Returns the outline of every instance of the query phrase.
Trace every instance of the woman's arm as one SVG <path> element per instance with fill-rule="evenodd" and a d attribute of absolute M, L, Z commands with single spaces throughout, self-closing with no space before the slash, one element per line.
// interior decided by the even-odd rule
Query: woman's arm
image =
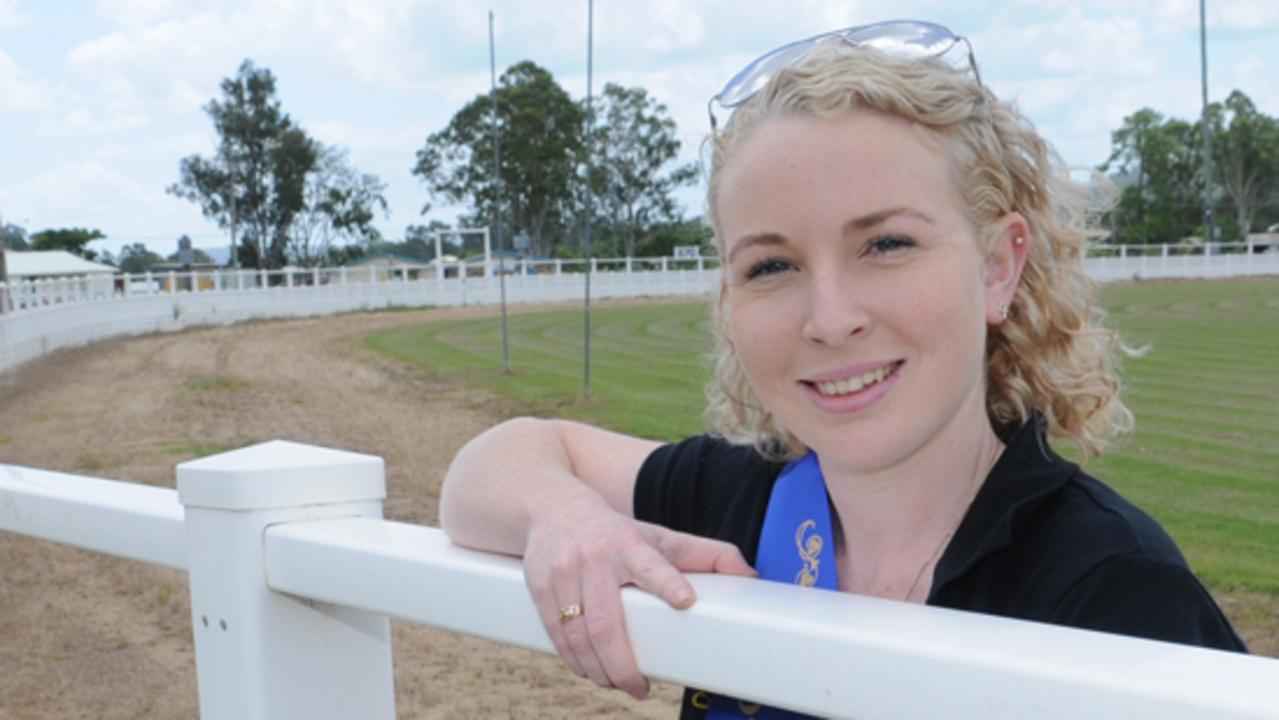
<path fill-rule="evenodd" d="M 647 682 L 638 671 L 626 632 L 618 588 L 631 584 L 658 595 L 675 608 L 687 608 L 696 597 L 683 572 L 713 572 L 754 575 L 735 546 L 633 520 L 633 492 L 640 465 L 659 444 L 567 421 L 522 418 L 505 422 L 476 437 L 459 452 L 445 478 L 440 513 L 442 527 L 455 542 L 477 549 L 524 556 L 526 580 L 548 633 L 561 656 L 576 673 L 604 686 L 616 686 L 639 698 L 647 694 Z M 581 616 L 561 621 L 561 609 L 578 605 Z"/>
<path fill-rule="evenodd" d="M 632 496 L 639 467 L 659 444 L 570 421 L 518 418 L 501 423 L 474 438 L 459 451 L 444 479 L 440 510 L 440 524 L 453 541 L 472 548 L 514 555 L 524 555 L 530 525 L 544 514 L 574 503 L 597 506 L 601 503 L 623 515 L 632 516 Z"/>

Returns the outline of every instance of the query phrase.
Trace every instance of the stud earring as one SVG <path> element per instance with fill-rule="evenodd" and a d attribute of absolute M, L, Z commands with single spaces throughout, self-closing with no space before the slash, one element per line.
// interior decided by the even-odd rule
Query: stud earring
<path fill-rule="evenodd" d="M 1025 238 L 1019 235 L 1015 237 L 1014 242 L 1015 246 L 1021 246 L 1025 244 Z"/>
<path fill-rule="evenodd" d="M 1000 303 L 998 307 L 1000 314 L 1002 320 L 1007 320 L 1009 315 L 1009 305 L 1005 303 Z"/>

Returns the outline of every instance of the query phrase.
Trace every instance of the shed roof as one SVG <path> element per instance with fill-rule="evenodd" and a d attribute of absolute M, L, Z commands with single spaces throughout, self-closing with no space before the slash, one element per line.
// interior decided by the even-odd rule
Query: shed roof
<path fill-rule="evenodd" d="M 112 266 L 91 262 L 66 251 L 6 251 L 5 255 L 7 275 L 11 278 L 24 278 L 114 273 L 118 270 Z"/>
<path fill-rule="evenodd" d="M 343 264 L 348 267 L 360 267 L 374 264 L 394 266 L 421 267 L 426 267 L 430 264 L 423 260 L 393 253 L 378 252 L 366 255 Z"/>

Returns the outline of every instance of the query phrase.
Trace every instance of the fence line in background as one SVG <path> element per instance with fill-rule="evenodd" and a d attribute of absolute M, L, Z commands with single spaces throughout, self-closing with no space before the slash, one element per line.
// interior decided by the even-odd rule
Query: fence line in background
<path fill-rule="evenodd" d="M 385 468 L 381 458 L 276 441 L 179 464 L 176 491 L 0 464 L 0 529 L 184 570 L 188 573 L 200 704 L 203 719 L 348 717 L 394 718 L 395 709 L 389 617 L 439 627 L 546 652 L 553 651 L 524 585 L 518 560 L 453 547 L 438 529 L 382 520 Z M 1020 718 L 1279 718 L 1279 661 L 879 599 L 724 576 L 691 576 L 700 600 L 688 611 L 673 611 L 655 597 L 633 589 L 623 590 L 625 613 L 640 667 L 648 676 L 822 716 L 902 719 L 943 717 Z"/>
<path fill-rule="evenodd" d="M 421 269 L 405 265 L 283 270 L 217 270 L 134 275 L 82 276 L 0 284 L 0 373 L 59 348 L 78 346 L 112 337 L 258 319 L 312 316 L 391 307 L 443 307 L 498 304 L 500 290 L 497 273 L 506 273 L 508 302 L 520 304 L 576 300 L 582 297 L 586 267 L 583 260 L 510 261 L 443 263 Z M 1137 278 L 1208 277 L 1279 274 L 1279 248 L 1258 244 L 1232 244 L 1188 249 L 1180 246 L 1101 246 L 1084 262 L 1090 274 L 1100 282 Z M 590 260 L 593 293 L 600 298 L 697 295 L 713 292 L 719 282 L 719 268 L 714 258 L 619 258 Z"/>

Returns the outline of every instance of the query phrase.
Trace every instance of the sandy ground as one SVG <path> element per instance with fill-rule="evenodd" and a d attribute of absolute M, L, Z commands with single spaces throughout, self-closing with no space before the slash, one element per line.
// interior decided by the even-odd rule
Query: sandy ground
<path fill-rule="evenodd" d="M 439 482 L 455 450 L 470 437 L 504 417 L 508 411 L 499 401 L 435 382 L 419 372 L 388 362 L 359 346 L 358 337 L 372 329 L 442 317 L 446 311 L 423 311 L 243 325 L 109 342 L 50 356 L 16 372 L 0 376 L 0 462 L 174 487 L 174 465 L 208 450 L 279 438 L 381 455 L 388 461 L 387 517 L 408 522 L 436 525 Z M 186 578 L 184 574 L 0 532 L 0 718 L 193 718 L 198 714 Z M 679 689 L 657 685 L 652 700 L 638 704 L 620 692 L 600 690 L 570 674 L 555 658 L 403 623 L 393 624 L 398 715 L 409 718 L 675 717 Z"/>
<path fill-rule="evenodd" d="M 175 464 L 213 450 L 279 438 L 381 455 L 388 461 L 388 518 L 436 525 L 439 482 L 451 456 L 466 439 L 508 415 L 511 409 L 492 397 L 446 385 L 366 351 L 357 339 L 369 330 L 478 311 L 419 311 L 239 325 L 109 342 L 50 356 L 18 371 L 0 375 L 0 461 L 173 488 Z M 0 532 L 0 720 L 24 718 L 196 718 L 195 676 L 185 574 Z M 405 718 L 676 717 L 677 687 L 656 684 L 652 700 L 641 703 L 575 678 L 554 658 L 402 623 L 393 625 L 398 712 Z M 1241 593 L 1221 598 L 1255 651 L 1279 656 L 1279 600 Z"/>

